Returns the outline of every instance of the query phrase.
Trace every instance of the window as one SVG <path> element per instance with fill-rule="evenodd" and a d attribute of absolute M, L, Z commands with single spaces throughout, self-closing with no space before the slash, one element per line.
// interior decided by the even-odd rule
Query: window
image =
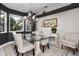
<path fill-rule="evenodd" d="M 10 16 L 9 20 L 10 18 L 9 23 L 10 21 L 9 26 L 9 30 L 12 31 L 22 30 L 23 26 L 23 17 L 21 16 L 9 14 L 11 15 L 8 16 Z"/>
<path fill-rule="evenodd" d="M 0 32 L 6 32 L 7 30 L 7 17 L 5 16 L 7 16 L 6 12 L 5 12 L 1 10 L 0 13 Z"/>

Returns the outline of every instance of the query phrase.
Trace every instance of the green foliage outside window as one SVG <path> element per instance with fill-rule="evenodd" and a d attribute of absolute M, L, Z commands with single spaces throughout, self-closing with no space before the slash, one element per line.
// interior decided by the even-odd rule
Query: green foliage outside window
<path fill-rule="evenodd" d="M 4 17 L 5 19 L 4 15 L 2 18 L 0 14 L 0 32 L 4 31 Z"/>
<path fill-rule="evenodd" d="M 12 17 L 10 17 L 10 30 L 13 31 L 19 30 L 23 27 L 20 25 L 19 25 L 22 21 L 22 20 L 18 22 Z"/>

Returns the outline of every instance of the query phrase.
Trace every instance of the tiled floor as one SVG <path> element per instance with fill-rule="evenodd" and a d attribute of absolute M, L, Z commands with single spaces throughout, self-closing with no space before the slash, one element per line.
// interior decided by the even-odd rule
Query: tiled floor
<path fill-rule="evenodd" d="M 62 50 L 61 47 L 56 47 L 55 42 L 54 44 L 54 39 L 50 39 L 50 45 L 49 43 L 50 47 L 50 48 L 49 50 L 46 46 L 45 48 L 45 52 L 44 53 L 42 52 L 39 54 L 35 56 L 73 56 L 72 49 L 68 48 L 69 47 L 64 47 Z M 30 52 L 27 52 L 23 55 L 26 56 L 32 56 L 32 51 L 28 51 Z M 74 56 L 79 56 L 79 51 L 77 52 L 76 52 Z M 42 49 L 41 48 L 41 50 L 42 50 Z"/>

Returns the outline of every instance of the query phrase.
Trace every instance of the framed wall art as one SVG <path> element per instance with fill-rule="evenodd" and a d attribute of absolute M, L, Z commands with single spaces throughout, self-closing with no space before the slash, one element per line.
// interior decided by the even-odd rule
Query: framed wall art
<path fill-rule="evenodd" d="M 58 26 L 57 22 L 57 18 L 52 18 L 54 19 L 48 19 L 43 21 L 43 27 L 57 27 Z"/>
<path fill-rule="evenodd" d="M 57 27 L 58 25 L 57 18 L 54 18 L 50 21 L 52 22 L 51 25 L 53 27 Z"/>
<path fill-rule="evenodd" d="M 44 20 L 43 23 L 43 27 L 50 27 L 51 25 L 51 20 L 49 18 L 48 20 Z"/>

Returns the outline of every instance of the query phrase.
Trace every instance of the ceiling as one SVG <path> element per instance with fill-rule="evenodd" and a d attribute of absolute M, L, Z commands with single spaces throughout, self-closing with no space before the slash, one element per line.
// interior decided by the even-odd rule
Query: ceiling
<path fill-rule="evenodd" d="M 45 9 L 47 12 L 53 10 L 66 6 L 70 4 L 71 3 L 2 3 L 2 4 L 11 9 L 19 11 L 26 13 L 28 13 L 30 9 L 33 13 L 36 13 L 37 15 L 42 13 L 42 11 L 43 11 L 45 6 L 49 6 Z"/>

